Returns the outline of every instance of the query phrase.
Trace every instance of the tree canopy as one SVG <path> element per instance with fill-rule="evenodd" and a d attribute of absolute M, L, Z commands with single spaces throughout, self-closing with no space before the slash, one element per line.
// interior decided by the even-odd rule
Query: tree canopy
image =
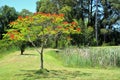
<path fill-rule="evenodd" d="M 2 39 L 2 34 L 6 32 L 4 31 L 9 28 L 9 25 L 8 24 L 13 21 L 17 19 L 18 14 L 15 9 L 14 7 L 10 7 L 6 5 L 4 7 L 3 5 L 0 9 L 0 27 L 1 25 L 0 30 L 0 39 Z"/>

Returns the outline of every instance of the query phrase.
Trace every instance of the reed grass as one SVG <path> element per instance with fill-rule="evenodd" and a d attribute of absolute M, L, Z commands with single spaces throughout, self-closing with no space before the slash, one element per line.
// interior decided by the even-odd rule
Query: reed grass
<path fill-rule="evenodd" d="M 74 48 L 76 47 L 72 48 L 67 48 L 62 52 L 61 53 L 61 58 L 63 59 L 61 59 L 64 63 L 65 66 L 76 67 L 120 67 L 120 47 L 116 47 L 117 46 L 113 47 L 98 47 L 82 48 Z"/>

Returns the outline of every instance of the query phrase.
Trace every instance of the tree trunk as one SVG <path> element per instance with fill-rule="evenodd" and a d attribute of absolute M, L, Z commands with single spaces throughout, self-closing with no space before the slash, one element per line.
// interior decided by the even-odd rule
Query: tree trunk
<path fill-rule="evenodd" d="M 96 0 L 96 5 L 95 18 L 95 34 L 96 42 L 96 46 L 98 46 L 98 21 L 97 17 L 98 19 L 97 13 L 98 15 L 98 0 Z"/>
<path fill-rule="evenodd" d="M 89 8 L 88 12 L 89 10 L 88 15 L 88 25 L 86 26 L 93 26 L 92 20 L 93 22 L 92 17 L 92 4 L 93 6 L 92 1 L 94 0 L 88 0 L 88 5 L 89 3 L 88 8 Z"/>
<path fill-rule="evenodd" d="M 2 40 L 2 33 L 0 33 L 0 40 Z"/>
<path fill-rule="evenodd" d="M 34 46 L 36 50 L 40 55 L 40 69 L 43 69 L 44 68 L 43 63 L 43 53 L 44 47 L 44 43 L 42 43 L 41 50 L 41 51 L 38 50 L 36 46 L 31 40 L 29 36 L 30 35 L 27 36 L 30 43 Z"/>
<path fill-rule="evenodd" d="M 20 44 L 21 55 L 23 55 L 24 52 L 26 47 L 25 42 L 22 42 L 21 46 Z"/>
<path fill-rule="evenodd" d="M 44 45 L 42 45 L 40 56 L 40 59 L 41 63 L 40 68 L 43 69 L 44 68 L 43 63 L 43 55 Z"/>
<path fill-rule="evenodd" d="M 106 42 L 106 34 L 104 34 L 104 42 Z"/>
<path fill-rule="evenodd" d="M 81 12 L 80 16 L 83 22 L 84 22 L 83 10 L 84 9 L 83 4 L 83 0 L 81 0 Z"/>
<path fill-rule="evenodd" d="M 22 50 L 21 50 L 21 54 L 22 56 L 24 51 Z"/>
<path fill-rule="evenodd" d="M 55 43 L 55 48 L 59 47 L 58 46 L 58 40 L 56 38 Z"/>

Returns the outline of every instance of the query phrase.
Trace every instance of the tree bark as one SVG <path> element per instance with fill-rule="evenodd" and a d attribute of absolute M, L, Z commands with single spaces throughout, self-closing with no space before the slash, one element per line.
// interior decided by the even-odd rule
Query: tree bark
<path fill-rule="evenodd" d="M 44 45 L 42 45 L 40 56 L 40 59 L 41 63 L 40 68 L 43 69 L 44 68 L 43 63 L 44 59 L 43 61 L 43 55 Z"/>
<path fill-rule="evenodd" d="M 86 26 L 93 26 L 92 20 L 93 22 L 92 17 L 92 8 L 93 2 L 92 4 L 93 0 L 88 0 L 88 5 L 89 3 L 88 8 L 89 8 L 88 12 L 89 10 L 88 15 L 88 25 Z"/>
<path fill-rule="evenodd" d="M 43 69 L 44 68 L 43 63 L 43 53 L 44 47 L 44 43 L 42 43 L 41 50 L 41 51 L 38 50 L 36 46 L 31 40 L 29 36 L 27 36 L 30 43 L 34 46 L 36 50 L 40 55 L 40 69 Z"/>
<path fill-rule="evenodd" d="M 24 52 L 21 48 L 21 55 L 23 55 L 23 51 Z"/>
<path fill-rule="evenodd" d="M 22 56 L 24 52 L 26 47 L 25 42 L 22 42 L 20 45 L 21 54 Z"/>
<path fill-rule="evenodd" d="M 59 47 L 58 46 L 58 40 L 56 38 L 55 43 L 55 48 Z"/>
<path fill-rule="evenodd" d="M 95 18 L 95 34 L 96 42 L 96 46 L 98 46 L 98 21 L 97 17 L 98 19 L 97 13 L 98 15 L 98 0 L 96 0 L 96 5 Z"/>

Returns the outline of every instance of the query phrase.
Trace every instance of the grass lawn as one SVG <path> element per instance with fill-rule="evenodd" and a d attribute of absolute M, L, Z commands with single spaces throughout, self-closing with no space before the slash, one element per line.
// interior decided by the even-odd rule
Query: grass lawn
<path fill-rule="evenodd" d="M 44 67 L 49 70 L 49 72 L 41 74 L 39 73 L 37 73 L 39 69 L 39 62 L 40 64 L 39 58 L 40 60 L 39 55 L 36 51 L 32 49 L 27 49 L 29 50 L 25 51 L 25 55 L 20 55 L 20 53 L 21 52 L 17 51 L 4 57 L 0 59 L 0 80 L 120 80 L 120 68 L 114 68 L 116 69 L 111 68 L 107 69 L 93 68 L 72 68 L 64 67 L 62 64 L 62 62 L 50 55 L 49 51 L 52 49 L 46 49 L 44 55 Z"/>

